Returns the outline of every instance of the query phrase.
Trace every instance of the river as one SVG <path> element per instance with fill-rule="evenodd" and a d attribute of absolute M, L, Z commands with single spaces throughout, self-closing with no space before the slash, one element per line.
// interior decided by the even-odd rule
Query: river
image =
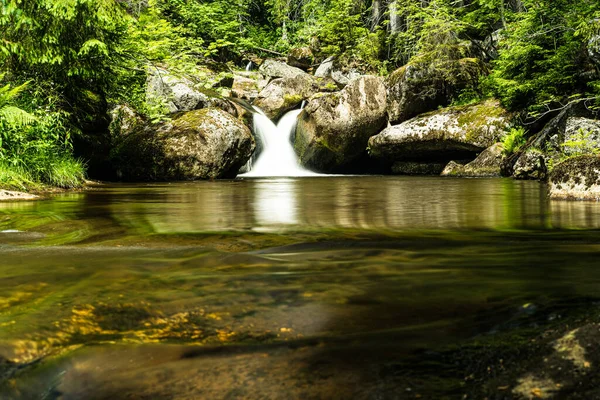
<path fill-rule="evenodd" d="M 43 201 L 0 204 L 0 399 L 292 399 L 476 398 L 484 390 L 470 378 L 481 371 L 474 343 L 502 340 L 510 335 L 536 335 L 555 321 L 598 310 L 600 275 L 597 261 L 599 252 L 600 204 L 549 201 L 544 184 L 503 179 L 454 179 L 403 177 L 342 176 L 99 186 L 80 193 L 57 194 Z"/>

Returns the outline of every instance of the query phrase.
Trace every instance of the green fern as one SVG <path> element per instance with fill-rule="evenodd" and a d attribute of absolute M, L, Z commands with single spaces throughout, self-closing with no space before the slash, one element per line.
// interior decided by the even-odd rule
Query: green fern
<path fill-rule="evenodd" d="M 26 83 L 15 87 L 12 87 L 8 84 L 0 88 L 0 124 L 4 124 L 9 128 L 25 126 L 33 123 L 37 120 L 34 116 L 22 109 L 13 105 L 14 101 L 22 91 L 26 88 L 28 83 Z M 0 74 L 0 80 L 1 82 L 6 74 Z"/>

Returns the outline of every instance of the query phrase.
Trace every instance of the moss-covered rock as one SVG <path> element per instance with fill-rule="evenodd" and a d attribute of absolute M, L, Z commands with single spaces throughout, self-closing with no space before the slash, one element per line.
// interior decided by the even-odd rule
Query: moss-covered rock
<path fill-rule="evenodd" d="M 353 81 L 341 91 L 327 94 L 321 94 L 312 98 L 299 116 L 295 137 L 295 149 L 302 165 L 311 169 L 323 172 L 333 172 L 344 171 L 353 162 L 365 155 L 368 138 L 382 129 L 386 123 L 386 94 L 382 79 L 374 76 L 364 76 Z"/>
<path fill-rule="evenodd" d="M 261 74 L 254 72 L 239 71 L 234 76 L 231 93 L 233 97 L 249 101 L 254 101 L 258 96 L 261 90 L 263 90 L 268 84 L 269 80 Z"/>
<path fill-rule="evenodd" d="M 553 170 L 549 179 L 549 193 L 551 198 L 556 199 L 589 200 L 600 201 L 600 156 L 585 156 L 573 157 L 557 165 Z"/>
<path fill-rule="evenodd" d="M 449 80 L 447 73 L 428 66 L 414 64 L 409 64 L 398 69 L 389 75 L 385 83 L 387 89 L 388 111 L 389 120 L 393 124 L 401 123 L 420 114 L 448 105 L 457 92 L 470 86 L 475 85 L 484 68 L 483 64 L 478 59 L 466 58 L 459 62 L 461 73 L 454 76 L 452 81 Z"/>
<path fill-rule="evenodd" d="M 287 57 L 287 64 L 301 69 L 306 70 L 310 68 L 314 62 L 314 56 L 312 50 L 308 47 L 300 47 L 291 49 Z"/>
<path fill-rule="evenodd" d="M 448 108 L 422 115 L 398 125 L 389 127 L 379 134 L 369 139 L 369 147 L 371 156 L 384 162 L 413 161 L 440 162 L 459 159 L 474 159 L 476 155 L 502 139 L 511 120 L 512 116 L 495 101 L 490 100 L 474 105 Z"/>
<path fill-rule="evenodd" d="M 260 93 L 253 104 L 261 109 L 270 119 L 275 120 L 279 119 L 284 113 L 300 105 L 303 100 L 306 100 L 318 92 L 320 88 L 315 78 L 307 74 L 286 78 L 281 78 L 271 81 Z"/>
<path fill-rule="evenodd" d="M 201 179 L 233 178 L 242 165 L 246 163 L 254 150 L 255 144 L 249 129 L 239 120 L 219 109 L 208 108 L 185 113 L 171 122 L 158 126 L 146 125 L 127 135 L 115 137 L 114 144 L 110 159 L 113 167 L 122 180 L 132 181 L 196 180 Z"/>
<path fill-rule="evenodd" d="M 496 143 L 484 151 L 473 161 L 465 165 L 452 161 L 445 167 L 441 174 L 443 176 L 468 177 L 497 177 L 501 176 L 501 169 L 502 161 L 504 158 L 504 147 L 502 143 Z"/>

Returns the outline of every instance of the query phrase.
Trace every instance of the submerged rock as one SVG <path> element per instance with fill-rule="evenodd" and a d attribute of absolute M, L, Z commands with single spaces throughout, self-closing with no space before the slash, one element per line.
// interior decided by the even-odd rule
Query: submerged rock
<path fill-rule="evenodd" d="M 299 68 L 288 65 L 288 64 L 271 59 L 266 59 L 259 68 L 259 72 L 264 75 L 273 78 L 291 78 L 295 77 L 299 75 L 309 75 Z"/>
<path fill-rule="evenodd" d="M 439 162 L 460 159 L 473 159 L 476 155 L 500 140 L 504 135 L 512 116 L 499 106 L 498 102 L 490 100 L 476 105 L 448 108 L 422 115 L 395 126 L 389 127 L 379 134 L 369 139 L 369 147 L 371 156 L 377 159 L 391 163 L 398 161 L 414 161 Z"/>
<path fill-rule="evenodd" d="M 477 177 L 497 177 L 501 176 L 501 167 L 504 156 L 504 147 L 502 143 L 496 143 L 484 151 L 473 161 L 465 165 L 452 161 L 447 165 L 441 174 L 443 176 Z"/>
<path fill-rule="evenodd" d="M 395 124 L 403 122 L 420 114 L 435 110 L 441 106 L 447 106 L 451 101 L 454 93 L 476 82 L 481 73 L 482 65 L 478 59 L 461 59 L 462 73 L 455 78 L 456 82 L 448 82 L 444 74 L 434 68 L 418 65 L 406 65 L 391 73 L 385 82 L 387 90 L 388 112 L 390 123 Z"/>
<path fill-rule="evenodd" d="M 112 165 L 121 179 L 130 181 L 134 180 L 151 181 L 210 179 L 221 178 L 233 178 L 242 165 L 250 158 L 255 146 L 250 130 L 239 120 L 219 109 L 208 108 L 185 113 L 171 122 L 159 126 L 147 125 L 128 135 L 117 138 L 111 154 Z"/>
<path fill-rule="evenodd" d="M 332 172 L 342 170 L 365 154 L 369 137 L 381 130 L 386 125 L 386 94 L 382 79 L 374 76 L 364 76 L 353 81 L 341 91 L 328 94 L 318 95 L 312 98 L 299 116 L 295 140 L 295 149 L 303 166 L 322 172 Z"/>
<path fill-rule="evenodd" d="M 552 199 L 591 200 L 600 201 L 600 157 L 591 155 L 571 158 L 557 165 L 553 170 L 549 179 L 549 194 Z"/>

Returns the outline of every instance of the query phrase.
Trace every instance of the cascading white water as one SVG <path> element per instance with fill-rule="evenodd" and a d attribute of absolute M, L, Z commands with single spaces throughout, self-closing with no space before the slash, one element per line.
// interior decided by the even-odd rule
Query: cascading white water
<path fill-rule="evenodd" d="M 247 65 L 245 70 L 249 72 L 250 71 L 251 71 L 253 64 L 251 60 Z"/>
<path fill-rule="evenodd" d="M 319 174 L 306 170 L 300 166 L 290 140 L 291 135 L 296 125 L 296 119 L 302 110 L 293 110 L 284 115 L 276 126 L 261 110 L 257 109 L 258 112 L 254 114 L 254 131 L 258 135 L 263 147 L 262 151 L 255 162 L 253 163 L 250 171 L 240 176 L 243 177 L 283 177 L 316 176 Z"/>

